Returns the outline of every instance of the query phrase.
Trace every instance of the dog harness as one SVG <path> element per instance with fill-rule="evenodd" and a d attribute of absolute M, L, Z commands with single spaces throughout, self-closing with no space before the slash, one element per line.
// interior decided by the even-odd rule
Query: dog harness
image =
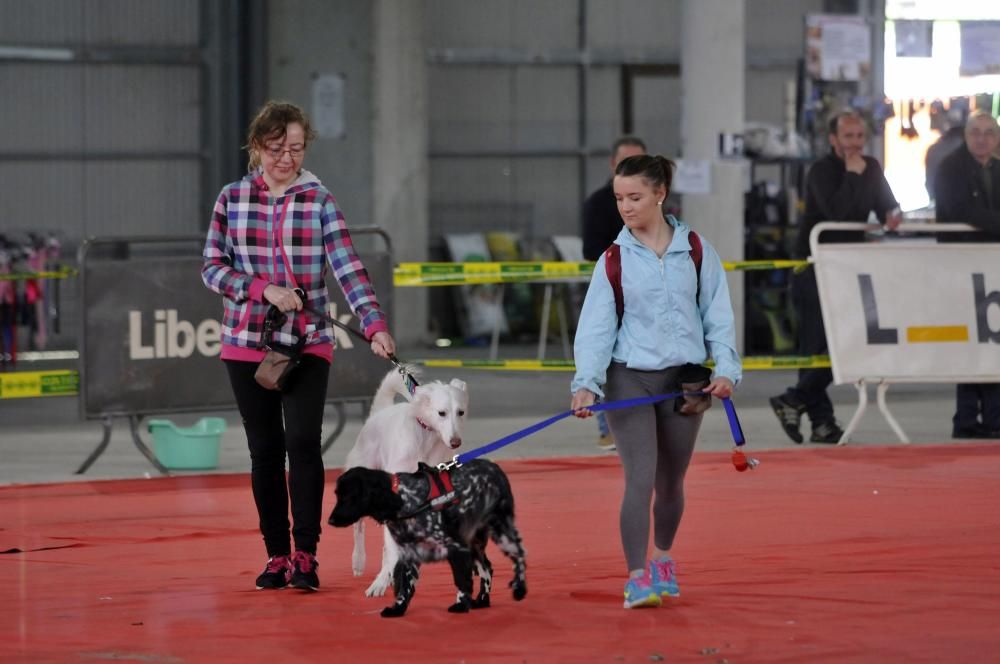
<path fill-rule="evenodd" d="M 410 518 L 430 509 L 434 511 L 440 511 L 450 505 L 457 505 L 461 503 L 450 477 L 450 470 L 421 471 L 428 479 L 429 489 L 426 498 L 418 508 L 410 513 L 399 518 Z M 393 493 L 399 494 L 400 479 L 398 474 L 394 473 L 391 477 L 391 486 Z"/>

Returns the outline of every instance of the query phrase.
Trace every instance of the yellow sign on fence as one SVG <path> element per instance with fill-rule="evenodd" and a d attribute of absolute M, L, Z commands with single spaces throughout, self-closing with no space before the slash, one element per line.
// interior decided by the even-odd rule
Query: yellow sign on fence
<path fill-rule="evenodd" d="M 63 396 L 77 394 L 79 387 L 79 372 L 68 370 L 52 371 L 0 373 L 0 399 L 24 398 L 46 396 Z"/>

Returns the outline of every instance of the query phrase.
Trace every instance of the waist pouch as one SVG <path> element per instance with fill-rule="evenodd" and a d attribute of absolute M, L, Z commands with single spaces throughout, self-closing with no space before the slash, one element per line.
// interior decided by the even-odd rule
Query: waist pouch
<path fill-rule="evenodd" d="M 254 376 L 257 383 L 269 390 L 284 391 L 287 387 L 295 369 L 301 362 L 306 339 L 305 335 L 301 336 L 295 344 L 291 346 L 276 344 L 272 342 L 274 329 L 283 326 L 288 317 L 272 304 L 267 313 L 262 341 L 262 345 L 266 350 L 265 356 L 259 365 Z"/>
<path fill-rule="evenodd" d="M 680 388 L 685 394 L 675 399 L 674 408 L 676 412 L 686 415 L 692 415 L 702 413 L 710 408 L 712 397 L 708 394 L 691 395 L 686 393 L 699 392 L 710 383 L 711 370 L 701 365 L 691 363 L 687 363 L 680 368 L 677 379 Z"/>

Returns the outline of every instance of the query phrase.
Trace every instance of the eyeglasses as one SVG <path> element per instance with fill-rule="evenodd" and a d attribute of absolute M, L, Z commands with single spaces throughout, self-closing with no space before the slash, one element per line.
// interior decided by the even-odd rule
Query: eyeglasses
<path fill-rule="evenodd" d="M 280 159 L 286 151 L 293 159 L 301 158 L 305 151 L 305 146 L 298 145 L 287 148 L 281 147 L 271 147 L 265 146 L 264 150 L 268 155 L 274 159 Z"/>

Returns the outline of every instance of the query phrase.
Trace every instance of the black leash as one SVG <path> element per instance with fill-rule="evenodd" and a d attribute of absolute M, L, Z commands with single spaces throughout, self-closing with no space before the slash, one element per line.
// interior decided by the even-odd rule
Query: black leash
<path fill-rule="evenodd" d="M 368 344 L 370 343 L 363 333 L 345 324 L 326 313 L 309 306 L 305 302 L 305 293 L 300 289 L 294 289 L 295 293 L 299 296 L 303 303 L 303 310 L 349 333 Z M 419 383 L 396 356 L 390 352 L 389 359 L 401 374 L 408 392 L 412 395 Z"/>

